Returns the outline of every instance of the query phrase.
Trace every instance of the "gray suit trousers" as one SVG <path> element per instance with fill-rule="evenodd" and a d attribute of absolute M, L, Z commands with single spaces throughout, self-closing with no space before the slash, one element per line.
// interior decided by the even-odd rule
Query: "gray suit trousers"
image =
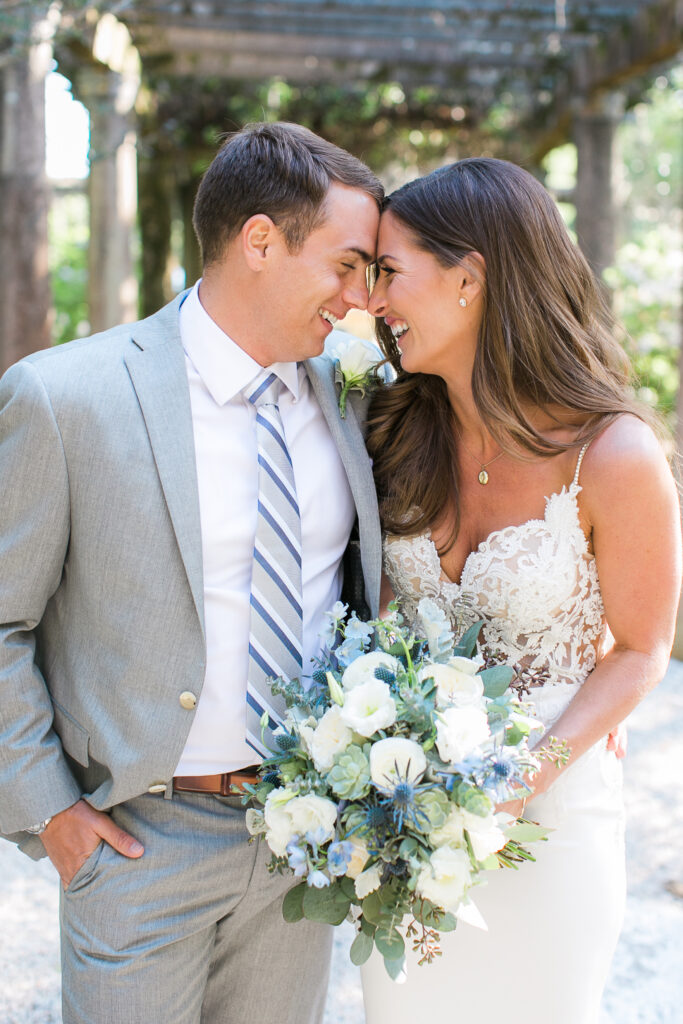
<path fill-rule="evenodd" d="M 318 1024 L 322 1021 L 329 971 L 333 929 L 306 921 L 287 925 L 282 916 L 282 896 L 296 882 L 291 875 L 268 874 L 269 851 L 261 838 L 250 843 L 239 799 L 196 794 L 144 795 L 112 808 L 112 819 L 142 842 L 146 851 L 140 860 L 127 859 L 102 843 L 82 866 L 62 896 L 63 1024 Z"/>

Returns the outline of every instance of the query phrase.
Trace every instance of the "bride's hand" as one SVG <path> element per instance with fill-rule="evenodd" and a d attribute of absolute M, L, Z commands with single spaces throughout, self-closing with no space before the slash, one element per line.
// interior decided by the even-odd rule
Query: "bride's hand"
<path fill-rule="evenodd" d="M 517 819 L 524 816 L 525 805 L 527 801 L 522 799 L 516 799 L 495 806 L 495 813 L 502 812 L 508 814 L 515 819 Z"/>
<path fill-rule="evenodd" d="M 626 756 L 628 744 L 628 734 L 627 727 L 625 722 L 621 722 L 607 737 L 607 750 L 613 751 L 618 759 L 622 759 Z"/>

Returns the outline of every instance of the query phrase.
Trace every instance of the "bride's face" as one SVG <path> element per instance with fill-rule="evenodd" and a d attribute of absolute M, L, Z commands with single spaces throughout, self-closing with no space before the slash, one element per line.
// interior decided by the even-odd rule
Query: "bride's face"
<path fill-rule="evenodd" d="M 369 301 L 368 310 L 373 316 L 382 317 L 393 333 L 401 353 L 401 366 L 408 372 L 433 374 L 448 378 L 454 374 L 454 367 L 474 359 L 481 313 L 481 290 L 467 270 L 460 266 L 448 268 L 442 266 L 432 254 L 419 248 L 412 234 L 389 210 L 381 216 L 377 248 L 379 273 Z M 460 303 L 464 297 L 466 305 Z"/>

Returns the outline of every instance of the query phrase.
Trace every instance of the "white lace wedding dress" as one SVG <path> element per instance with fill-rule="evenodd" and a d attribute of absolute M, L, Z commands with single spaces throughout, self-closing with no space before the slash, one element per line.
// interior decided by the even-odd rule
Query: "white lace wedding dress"
<path fill-rule="evenodd" d="M 408 953 L 407 980 L 403 984 L 391 982 L 377 953 L 362 969 L 367 1024 L 411 1024 L 424 1019 L 450 1024 L 598 1024 L 600 1000 L 621 925 L 625 892 L 621 766 L 603 739 L 566 770 L 545 794 L 527 803 L 526 816 L 554 829 L 548 841 L 534 846 L 536 862 L 488 873 L 487 884 L 472 891 L 474 900 L 488 926 L 487 932 L 463 923 L 442 938 L 443 955 L 430 965 L 417 966 L 417 957 Z M 388 537 L 385 542 L 385 569 L 409 620 L 424 595 L 433 598 L 452 618 L 461 617 L 463 602 L 470 607 L 470 621 L 485 619 L 479 642 L 524 668 L 529 700 L 547 727 L 558 718 L 595 665 L 605 641 L 604 615 L 596 565 L 580 524 L 577 501 L 583 447 L 572 484 L 547 498 L 545 518 L 495 531 L 467 558 L 459 584 L 444 576 L 436 549 L 429 534 L 411 538 Z"/>

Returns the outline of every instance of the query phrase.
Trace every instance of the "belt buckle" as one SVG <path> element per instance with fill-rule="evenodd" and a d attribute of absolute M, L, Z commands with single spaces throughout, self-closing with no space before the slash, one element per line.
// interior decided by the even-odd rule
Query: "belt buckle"
<path fill-rule="evenodd" d="M 234 773 L 226 772 L 227 773 L 222 773 L 220 782 L 219 795 L 226 797 L 237 795 L 232 790 L 232 777 Z"/>

